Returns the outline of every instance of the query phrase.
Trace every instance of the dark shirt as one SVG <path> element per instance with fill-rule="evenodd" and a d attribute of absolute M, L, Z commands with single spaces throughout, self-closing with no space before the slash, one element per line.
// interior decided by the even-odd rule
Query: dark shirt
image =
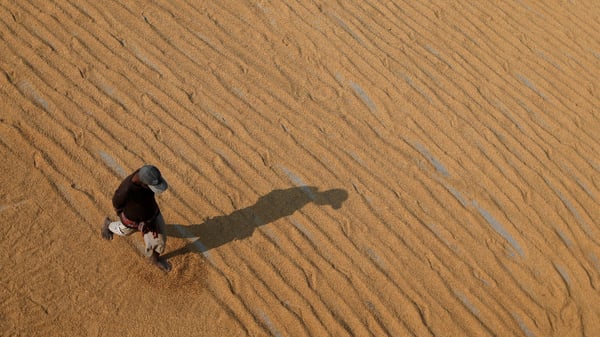
<path fill-rule="evenodd" d="M 123 212 L 126 217 L 131 220 L 136 222 L 147 221 L 153 219 L 155 215 L 159 212 L 159 208 L 156 202 L 154 192 L 148 188 L 142 185 L 134 183 L 131 178 L 138 172 L 136 171 L 125 178 L 115 192 L 112 200 L 114 208 L 118 213 Z"/>

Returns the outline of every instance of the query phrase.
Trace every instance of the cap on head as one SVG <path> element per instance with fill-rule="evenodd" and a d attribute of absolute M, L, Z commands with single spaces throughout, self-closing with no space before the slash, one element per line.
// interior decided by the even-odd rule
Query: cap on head
<path fill-rule="evenodd" d="M 166 180 L 162 176 L 159 170 L 155 166 L 151 165 L 145 165 L 140 168 L 138 172 L 138 176 L 140 181 L 148 186 L 154 193 L 158 194 L 164 192 L 168 187 Z"/>

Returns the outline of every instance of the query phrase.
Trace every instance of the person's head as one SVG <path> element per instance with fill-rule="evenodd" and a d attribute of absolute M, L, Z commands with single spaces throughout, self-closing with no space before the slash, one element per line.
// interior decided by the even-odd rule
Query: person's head
<path fill-rule="evenodd" d="M 166 180 L 162 176 L 159 170 L 155 166 L 151 165 L 144 165 L 138 170 L 137 177 L 140 182 L 148 186 L 155 194 L 159 194 L 165 191 L 168 187 Z"/>

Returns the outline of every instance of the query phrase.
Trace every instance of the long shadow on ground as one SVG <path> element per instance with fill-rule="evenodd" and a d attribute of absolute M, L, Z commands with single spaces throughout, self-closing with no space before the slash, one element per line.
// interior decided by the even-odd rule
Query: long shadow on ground
<path fill-rule="evenodd" d="M 246 238 L 251 236 L 256 228 L 292 214 L 311 202 L 320 205 L 328 205 L 338 210 L 348 197 L 347 191 L 342 189 L 333 189 L 319 193 L 318 188 L 311 186 L 301 186 L 292 188 L 275 190 L 259 198 L 255 204 L 246 208 L 235 211 L 228 215 L 211 218 L 201 224 L 184 225 L 174 224 L 167 224 L 166 229 L 167 236 L 182 238 L 197 238 L 186 246 L 161 256 L 167 259 L 199 249 L 204 252 L 232 241 Z"/>

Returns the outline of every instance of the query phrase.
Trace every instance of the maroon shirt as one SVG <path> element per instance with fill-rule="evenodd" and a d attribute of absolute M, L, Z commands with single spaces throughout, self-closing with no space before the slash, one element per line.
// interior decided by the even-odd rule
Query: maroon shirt
<path fill-rule="evenodd" d="M 136 171 L 124 179 L 114 194 L 112 201 L 114 207 L 117 213 L 123 212 L 127 219 L 137 222 L 147 221 L 153 219 L 159 211 L 158 205 L 156 202 L 154 192 L 145 186 L 137 184 L 132 181 L 133 176 L 139 171 Z"/>

